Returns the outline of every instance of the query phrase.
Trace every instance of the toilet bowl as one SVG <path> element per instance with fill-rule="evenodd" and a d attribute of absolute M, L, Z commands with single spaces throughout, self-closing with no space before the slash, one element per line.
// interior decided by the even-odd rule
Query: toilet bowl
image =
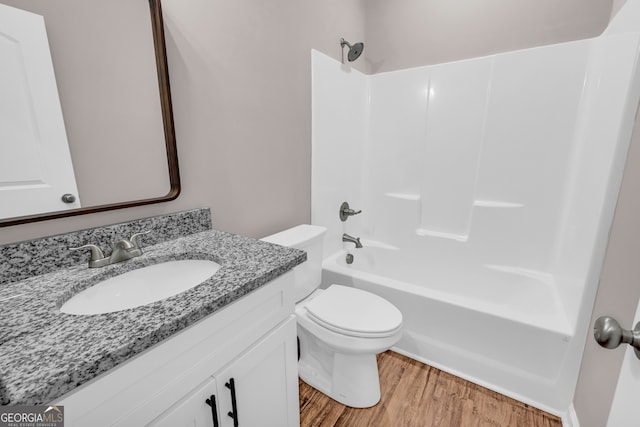
<path fill-rule="evenodd" d="M 264 241 L 307 251 L 307 262 L 294 268 L 296 303 L 296 314 L 300 356 L 298 365 L 299 375 L 303 381 L 335 400 L 350 407 L 363 408 L 375 405 L 380 399 L 380 389 L 376 355 L 387 350 L 398 342 L 402 335 L 402 314 L 394 305 L 375 294 L 351 287 L 332 284 L 324 290 L 320 289 L 323 240 L 326 230 L 323 226 L 301 225 L 264 238 Z"/>

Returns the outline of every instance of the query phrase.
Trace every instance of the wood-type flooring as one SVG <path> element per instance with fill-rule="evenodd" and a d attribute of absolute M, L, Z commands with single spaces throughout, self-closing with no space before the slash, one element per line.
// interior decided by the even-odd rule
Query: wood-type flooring
<path fill-rule="evenodd" d="M 300 381 L 301 427 L 485 427 L 562 427 L 561 419 L 557 417 L 500 394 L 391 351 L 378 355 L 378 359 L 381 387 L 381 400 L 375 407 L 364 409 L 356 409 L 347 407 L 331 399 Z"/>

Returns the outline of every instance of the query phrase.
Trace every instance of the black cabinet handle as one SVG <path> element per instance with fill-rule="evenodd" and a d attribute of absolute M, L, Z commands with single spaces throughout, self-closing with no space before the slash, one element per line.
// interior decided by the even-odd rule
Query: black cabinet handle
<path fill-rule="evenodd" d="M 236 398 L 235 383 L 233 378 L 230 378 L 229 382 L 225 383 L 225 386 L 230 389 L 232 404 L 232 411 L 228 412 L 229 417 L 233 418 L 234 423 L 234 427 L 239 427 L 238 419 L 238 415 Z"/>
<path fill-rule="evenodd" d="M 209 399 L 206 399 L 205 403 L 212 407 L 211 408 L 211 409 L 213 421 L 213 427 L 219 427 L 217 412 L 215 395 L 211 395 Z"/>

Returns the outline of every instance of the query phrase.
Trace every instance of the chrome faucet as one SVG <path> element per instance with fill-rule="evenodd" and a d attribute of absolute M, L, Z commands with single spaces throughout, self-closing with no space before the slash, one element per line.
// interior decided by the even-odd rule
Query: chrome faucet
<path fill-rule="evenodd" d="M 340 207 L 339 214 L 340 219 L 343 223 L 344 222 L 351 216 L 360 214 L 362 211 L 360 210 L 356 211 L 350 208 L 348 202 L 343 202 Z"/>
<path fill-rule="evenodd" d="M 124 261 L 132 258 L 141 256 L 143 253 L 137 239 L 141 235 L 147 234 L 151 231 L 146 231 L 132 235 L 129 239 L 122 239 L 116 242 L 112 246 L 112 250 L 110 256 L 106 257 L 103 252 L 98 246 L 92 244 L 88 244 L 78 247 L 68 249 L 72 250 L 90 249 L 91 253 L 89 261 L 89 268 L 96 268 Z"/>
<path fill-rule="evenodd" d="M 360 238 L 356 238 L 344 233 L 342 237 L 342 241 L 345 242 L 349 242 L 354 243 L 356 248 L 361 248 L 363 247 L 360 241 Z"/>

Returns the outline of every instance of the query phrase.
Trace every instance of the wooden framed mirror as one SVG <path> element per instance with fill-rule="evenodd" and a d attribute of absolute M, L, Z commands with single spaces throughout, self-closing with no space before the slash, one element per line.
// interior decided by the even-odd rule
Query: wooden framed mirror
<path fill-rule="evenodd" d="M 84 179 L 79 174 L 79 163 L 89 157 L 95 157 L 93 165 L 85 167 L 84 174 L 96 174 L 92 178 L 98 185 L 87 192 L 93 196 L 108 187 L 113 195 L 123 195 L 123 199 L 102 201 L 95 197 L 85 197 L 93 202 L 76 209 L 64 210 L 0 219 L 1 227 L 165 202 L 178 198 L 180 191 L 180 182 L 161 4 L 160 0 L 139 0 L 120 0 L 108 2 L 93 0 L 0 0 L 1 3 L 43 15 L 47 26 L 56 76 L 77 180 Z M 129 192 L 123 187 L 134 187 L 135 183 L 146 178 L 147 156 L 162 173 L 162 185 L 148 194 Z M 155 115 L 152 122 L 158 124 L 150 136 L 130 135 L 117 133 L 129 128 L 117 121 L 118 113 L 142 129 L 151 128 L 136 116 Z M 107 98 L 94 95 L 93 89 L 83 85 L 82 79 L 102 86 L 103 93 L 119 90 L 127 91 L 120 101 L 105 100 L 105 104 L 94 107 L 88 103 L 89 98 Z M 79 36 L 69 31 L 70 22 L 84 25 L 83 31 L 102 31 L 101 35 L 86 34 Z M 100 150 L 113 148 L 116 140 L 123 145 L 111 150 L 122 153 L 122 158 L 107 160 Z M 151 155 L 145 146 L 135 150 L 129 148 L 146 138 L 159 152 Z M 144 103 L 139 106 L 134 105 L 138 87 L 153 88 L 144 92 Z M 150 69 L 141 69 L 135 59 L 147 55 Z M 130 175 L 122 178 L 122 190 L 111 188 L 125 169 Z M 129 77 L 133 80 L 128 88 L 117 79 Z M 67 113 L 86 109 L 87 115 L 82 117 Z M 86 67 L 92 70 L 70 68 L 69 62 Z M 75 123 L 81 123 L 88 131 L 76 131 Z M 133 46 L 143 46 L 144 55 L 133 50 Z M 134 4 L 136 9 L 129 16 L 127 7 Z M 83 41 L 86 51 L 79 48 L 77 42 Z M 46 11 L 55 9 L 54 16 L 48 16 Z M 139 43 L 131 38 L 139 36 L 144 40 Z M 125 58 L 118 59 L 119 52 L 126 52 Z M 125 45 L 117 46 L 115 39 L 121 40 Z M 65 22 L 55 21 L 64 15 Z M 120 35 L 129 28 L 131 34 Z M 141 158 L 130 158 L 137 153 Z M 75 159 L 74 152 L 82 154 Z M 65 51 L 57 56 L 61 48 Z M 128 58 L 135 58 L 131 64 Z"/>

